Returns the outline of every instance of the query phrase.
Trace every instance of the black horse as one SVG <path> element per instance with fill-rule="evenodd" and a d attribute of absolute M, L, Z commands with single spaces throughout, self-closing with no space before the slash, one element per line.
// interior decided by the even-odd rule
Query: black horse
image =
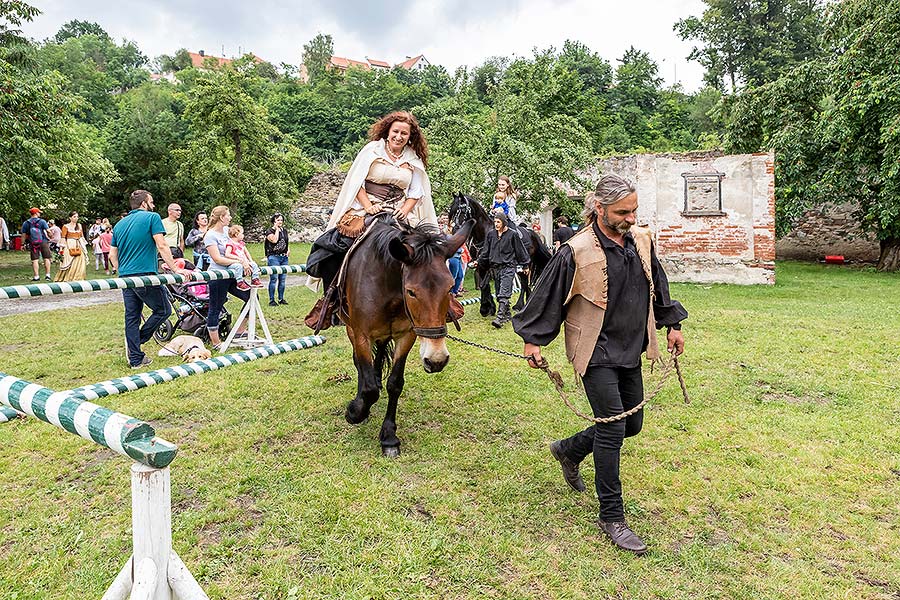
<path fill-rule="evenodd" d="M 494 227 L 493 219 L 482 205 L 472 197 L 457 192 L 454 197 L 449 209 L 448 214 L 455 231 L 464 223 L 470 219 L 476 220 L 468 242 L 473 259 L 477 258 L 486 236 Z M 551 258 L 551 254 L 537 233 L 529 228 L 515 224 L 522 236 L 524 244 L 531 259 L 528 272 L 519 274 L 521 292 L 515 304 L 512 308 L 517 311 L 522 309 L 531 293 L 530 280 L 535 281 Z M 481 291 L 480 314 L 485 317 L 496 314 L 496 306 L 492 296 L 490 287 L 489 264 L 479 262 L 476 271 L 476 285 Z"/>

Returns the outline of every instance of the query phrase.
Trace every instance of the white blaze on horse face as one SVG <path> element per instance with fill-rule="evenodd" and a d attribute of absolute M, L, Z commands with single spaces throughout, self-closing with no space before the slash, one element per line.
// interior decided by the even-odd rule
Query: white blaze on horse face
<path fill-rule="evenodd" d="M 445 338 L 433 339 L 420 337 L 420 354 L 425 370 L 430 373 L 438 372 L 444 368 L 449 361 L 450 355 L 447 349 Z"/>

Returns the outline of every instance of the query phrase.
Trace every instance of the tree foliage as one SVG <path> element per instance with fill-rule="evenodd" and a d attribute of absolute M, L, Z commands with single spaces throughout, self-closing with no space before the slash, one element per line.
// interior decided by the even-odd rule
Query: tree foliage
<path fill-rule="evenodd" d="M 75 115 L 84 102 L 81 98 L 66 91 L 67 80 L 57 72 L 32 72 L 7 61 L 0 54 L 0 156 L 0 212 L 9 215 L 24 215 L 30 206 L 61 207 L 83 210 L 93 195 L 116 176 L 112 165 L 100 155 L 100 139 L 95 129 L 76 123 Z M 17 26 L 30 19 L 37 11 L 21 2 L 5 2 L 0 5 L 0 17 Z M 21 39 L 14 34 L 3 38 L 3 44 L 21 45 Z"/>
<path fill-rule="evenodd" d="M 323 77 L 330 62 L 334 52 L 332 35 L 319 33 L 314 38 L 304 45 L 301 60 L 306 69 L 310 82 L 315 83 Z"/>
<path fill-rule="evenodd" d="M 821 30 L 821 0 L 703 0 L 707 7 L 701 17 L 692 16 L 679 20 L 674 27 L 683 40 L 697 40 L 702 45 L 694 47 L 688 58 L 699 61 L 706 69 L 705 80 L 707 84 L 722 90 L 727 83 L 733 93 L 743 85 L 754 87 L 774 80 L 800 63 L 818 56 Z"/>
<path fill-rule="evenodd" d="M 229 206 L 241 221 L 260 214 L 289 209 L 289 200 L 297 195 L 300 180 L 311 176 L 312 167 L 298 148 L 285 141 L 277 128 L 270 123 L 266 109 L 246 91 L 253 83 L 247 75 L 233 69 L 226 69 L 198 80 L 196 87 L 187 94 L 185 112 L 188 123 L 188 139 L 186 147 L 172 152 L 180 164 L 178 171 L 179 177 L 192 179 L 201 196 Z"/>

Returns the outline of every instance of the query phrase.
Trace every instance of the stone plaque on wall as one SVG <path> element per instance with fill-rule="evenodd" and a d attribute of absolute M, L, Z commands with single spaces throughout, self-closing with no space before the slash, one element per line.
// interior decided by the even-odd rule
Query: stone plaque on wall
<path fill-rule="evenodd" d="M 701 216 L 716 216 L 725 214 L 722 210 L 722 201 L 721 186 L 724 173 L 713 172 L 711 173 L 683 173 L 684 183 L 684 216 L 690 216 L 694 215 Z"/>

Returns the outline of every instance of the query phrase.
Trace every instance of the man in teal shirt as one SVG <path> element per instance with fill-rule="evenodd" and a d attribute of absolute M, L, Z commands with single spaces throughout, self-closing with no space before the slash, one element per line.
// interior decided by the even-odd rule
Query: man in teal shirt
<path fill-rule="evenodd" d="M 111 263 L 121 276 L 157 275 L 157 252 L 174 273 L 176 265 L 164 237 L 165 230 L 160 216 L 154 212 L 153 196 L 145 190 L 135 190 L 130 197 L 131 211 L 114 226 L 109 257 Z M 150 365 L 152 361 L 141 349 L 141 344 L 148 342 L 158 327 L 171 313 L 171 306 L 161 285 L 122 289 L 125 312 L 125 336 L 129 363 L 133 370 Z M 148 306 L 153 312 L 141 326 L 141 315 L 144 305 Z"/>

